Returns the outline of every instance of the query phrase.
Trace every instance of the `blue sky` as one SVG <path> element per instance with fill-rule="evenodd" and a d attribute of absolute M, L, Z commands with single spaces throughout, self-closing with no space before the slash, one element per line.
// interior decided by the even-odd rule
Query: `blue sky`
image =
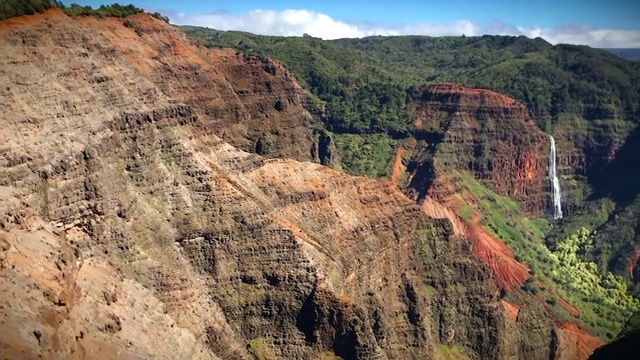
<path fill-rule="evenodd" d="M 439 1 L 397 0 L 393 1 L 371 0 L 366 1 L 306 0 L 291 1 L 277 0 L 268 1 L 238 0 L 233 1 L 221 0 L 206 1 L 186 0 L 129 0 L 134 4 L 147 10 L 159 11 L 169 16 L 173 23 L 205 26 L 227 30 L 242 30 L 260 33 L 282 35 L 301 35 L 300 31 L 325 38 L 366 36 L 375 34 L 390 35 L 415 33 L 435 36 L 464 34 L 471 35 L 494 34 L 540 36 L 553 43 L 561 42 L 580 43 L 601 47 L 640 47 L 640 5 L 637 0 L 586 0 L 578 1 L 556 0 L 529 0 Z M 97 0 L 75 0 L 78 4 L 96 6 L 106 2 Z"/>

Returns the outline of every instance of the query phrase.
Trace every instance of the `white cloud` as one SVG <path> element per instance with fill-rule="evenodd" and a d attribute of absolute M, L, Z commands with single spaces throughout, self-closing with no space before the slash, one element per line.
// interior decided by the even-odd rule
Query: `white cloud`
<path fill-rule="evenodd" d="M 585 26 L 564 26 L 552 28 L 524 28 L 496 21 L 485 24 L 478 24 L 468 20 L 460 20 L 453 23 L 423 23 L 404 25 L 391 25 L 383 23 L 362 23 L 346 22 L 333 19 L 328 15 L 303 9 L 299 10 L 290 9 L 281 11 L 265 10 L 253 10 L 247 13 L 235 14 L 223 11 L 204 14 L 169 13 L 171 22 L 176 24 L 202 26 L 222 30 L 238 30 L 267 35 L 299 36 L 305 33 L 325 39 L 350 38 L 377 35 L 427 35 L 434 36 L 461 35 L 474 36 L 487 34 L 500 35 L 523 35 L 534 38 L 540 36 L 552 44 L 563 43 L 589 45 L 593 47 L 633 47 L 640 48 L 640 30 L 599 29 Z"/>

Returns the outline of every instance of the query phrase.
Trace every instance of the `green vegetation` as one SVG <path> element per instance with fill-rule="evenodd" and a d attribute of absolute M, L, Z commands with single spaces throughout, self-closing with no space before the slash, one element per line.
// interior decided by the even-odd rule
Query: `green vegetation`
<path fill-rule="evenodd" d="M 581 258 L 595 264 L 600 273 L 604 275 L 611 272 L 624 277 L 628 277 L 630 264 L 635 253 L 636 246 L 640 243 L 640 195 L 627 206 L 617 206 L 612 199 L 607 197 L 588 202 L 580 209 L 563 221 L 562 226 L 551 229 L 545 240 L 551 250 L 557 249 L 557 242 L 579 232 L 583 228 L 598 230 L 592 235 L 592 244 L 581 253 Z M 630 292 L 636 296 L 640 296 L 640 288 L 629 281 Z"/>
<path fill-rule="evenodd" d="M 637 81 L 640 77 L 639 64 L 622 59 L 605 51 L 577 45 L 561 45 L 553 46 L 540 38 L 530 39 L 523 36 L 442 37 L 434 38 L 419 36 L 373 37 L 359 39 L 341 39 L 334 42 L 343 46 L 360 50 L 379 60 L 394 64 L 412 73 L 421 82 L 452 82 L 477 87 L 487 88 L 508 94 L 527 105 L 538 117 L 539 123 L 543 129 L 545 117 L 554 117 L 562 113 L 578 114 L 587 119 L 609 118 L 613 115 L 630 118 L 638 113 L 640 92 Z"/>
<path fill-rule="evenodd" d="M 597 233 L 594 237 L 594 242 L 593 251 L 587 255 L 587 258 L 597 263 L 600 269 L 614 272 L 618 274 L 625 275 L 629 273 L 629 267 L 636 250 L 637 245 L 640 244 L 640 196 L 637 196 L 633 202 L 627 206 L 621 207 L 613 211 L 609 221 L 599 228 Z M 640 297 L 640 286 L 635 285 L 633 292 L 634 295 Z"/>
<path fill-rule="evenodd" d="M 550 267 L 552 280 L 562 288 L 574 294 L 574 298 L 578 297 L 585 310 L 593 310 L 595 324 L 602 329 L 609 323 L 623 324 L 634 311 L 640 310 L 640 301 L 627 293 L 627 285 L 624 279 L 611 273 L 602 276 L 595 263 L 583 260 L 580 255 L 587 253 L 593 249 L 593 240 L 595 234 L 584 228 L 578 232 L 558 243 L 557 250 L 550 254 L 551 263 Z M 609 333 L 616 334 L 617 330 Z"/>
<path fill-rule="evenodd" d="M 478 200 L 478 208 L 462 207 L 460 214 L 466 221 L 479 214 L 484 218 L 484 226 L 510 246 L 521 260 L 530 265 L 533 275 L 522 289 L 537 296 L 559 319 L 582 322 L 601 336 L 610 338 L 618 333 L 630 311 L 640 309 L 638 301 L 628 295 L 628 285 L 619 275 L 628 273 L 629 263 L 640 240 L 640 198 L 637 187 L 640 179 L 621 175 L 634 170 L 631 166 L 639 150 L 632 147 L 626 150 L 627 160 L 612 167 L 626 183 L 611 180 L 604 171 L 608 143 L 621 140 L 640 128 L 640 62 L 627 61 L 607 52 L 583 46 L 565 45 L 554 46 L 539 38 L 499 36 L 430 38 L 422 36 L 376 37 L 327 41 L 312 37 L 278 37 L 183 26 L 185 31 L 209 47 L 232 47 L 241 52 L 275 59 L 292 71 L 314 100 L 324 109 L 321 119 L 335 142 L 337 166 L 347 173 L 375 178 L 389 176 L 397 145 L 415 135 L 413 102 L 421 98 L 423 86 L 434 83 L 449 82 L 495 90 L 509 95 L 527 105 L 539 126 L 546 131 L 567 135 L 592 153 L 594 160 L 587 165 L 587 174 L 577 175 L 569 168 L 561 168 L 570 199 L 566 204 L 577 210 L 561 222 L 551 224 L 544 219 L 531 219 L 524 216 L 518 203 L 507 197 L 498 196 L 487 183 L 476 180 L 470 173 L 450 169 L 456 176 L 456 185 L 469 191 Z M 0 2 L 0 20 L 44 11 L 56 5 L 70 16 L 125 17 L 144 12 L 135 6 L 114 4 L 97 8 L 73 4 L 68 7 L 56 0 L 7 0 Z M 441 251 L 436 243 L 427 245 L 429 228 L 415 232 L 423 245 L 419 250 L 424 257 L 435 258 Z M 186 236 L 199 227 L 187 214 L 178 214 L 175 221 L 184 222 Z M 274 142 L 269 133 L 258 140 L 256 151 L 267 153 Z M 439 345 L 440 353 L 460 359 L 462 350 Z M 576 319 L 556 296 L 579 308 L 581 313 Z M 142 35 L 142 29 L 135 21 L 125 20 L 124 24 Z M 262 351 L 262 340 L 254 339 L 250 345 L 254 352 Z M 168 18 L 154 12 L 154 16 L 168 23 Z M 147 245 L 146 236 L 139 241 Z"/>
<path fill-rule="evenodd" d="M 144 10 L 133 5 L 121 5 L 117 3 L 110 5 L 102 5 L 98 8 L 94 9 L 90 6 L 81 6 L 77 4 L 72 4 L 68 7 L 62 9 L 67 15 L 72 17 L 85 16 L 110 17 L 117 17 L 122 18 L 144 12 Z"/>
<path fill-rule="evenodd" d="M 126 19 L 124 22 L 124 26 L 129 28 L 133 28 L 136 33 L 138 36 L 142 36 L 143 32 L 143 31 L 140 25 L 132 20 Z"/>
<path fill-rule="evenodd" d="M 433 38 L 424 36 L 374 37 L 328 41 L 308 36 L 298 37 L 263 36 L 233 31 L 227 32 L 195 27 L 182 27 L 186 32 L 211 47 L 232 47 L 244 53 L 275 59 L 293 71 L 314 100 L 322 104 L 325 110 L 322 119 L 327 130 L 331 131 L 336 145 L 337 166 L 347 173 L 372 177 L 389 176 L 395 146 L 416 134 L 413 124 L 416 116 L 411 105 L 422 96 L 422 86 L 434 83 L 449 82 L 490 89 L 507 94 L 524 103 L 543 130 L 571 138 L 590 157 L 585 174 L 576 174 L 572 168 L 561 168 L 567 199 L 565 205 L 573 214 L 552 226 L 544 219 L 529 219 L 522 214 L 518 204 L 509 198 L 496 195 L 490 185 L 476 180 L 470 174 L 462 173 L 458 181 L 479 199 L 478 213 L 485 217 L 485 226 L 510 246 L 521 260 L 529 264 L 536 277 L 526 285 L 529 292 L 536 292 L 545 299 L 556 298 L 546 290 L 551 289 L 582 310 L 581 320 L 604 337 L 621 327 L 624 310 L 610 317 L 602 295 L 614 291 L 618 304 L 628 304 L 628 300 L 620 293 L 619 278 L 609 278 L 610 270 L 621 276 L 627 273 L 629 262 L 640 239 L 638 222 L 640 205 L 629 205 L 627 200 L 636 198 L 637 190 L 620 183 L 609 185 L 607 156 L 610 142 L 628 138 L 640 122 L 640 63 L 626 60 L 608 52 L 583 46 L 567 45 L 553 46 L 540 38 L 498 36 Z M 579 233 L 583 227 L 597 231 L 590 235 L 592 246 L 581 251 L 570 267 L 558 263 L 557 257 L 569 256 L 556 246 Z M 547 306 L 561 318 L 570 318 L 570 314 L 560 302 L 548 299 Z M 459 214 L 467 221 L 474 216 L 475 210 L 464 206 Z M 592 280 L 586 288 L 580 288 L 572 282 L 585 277 Z M 630 160 L 638 151 L 632 148 L 627 151 Z M 631 165 L 619 165 L 621 174 Z M 561 153 L 575 150 L 560 148 Z"/>
<path fill-rule="evenodd" d="M 634 314 L 629 320 L 625 326 L 624 330 L 620 333 L 614 341 L 599 348 L 589 357 L 590 360 L 611 359 L 632 359 L 637 357 L 640 343 L 640 312 Z"/>
<path fill-rule="evenodd" d="M 150 15 L 167 23 L 170 23 L 170 19 L 166 16 L 165 16 L 158 12 L 153 12 L 155 13 L 147 13 Z"/>
<path fill-rule="evenodd" d="M 272 351 L 266 346 L 265 342 L 265 338 L 258 337 L 260 338 L 254 338 L 249 341 L 249 348 L 254 356 L 258 359 L 263 360 L 269 359 L 273 359 L 274 355 Z"/>
<path fill-rule="evenodd" d="M 436 345 L 436 351 L 438 355 L 437 359 L 450 360 L 457 360 L 470 359 L 470 357 L 465 349 L 459 345 L 451 345 L 451 346 L 444 344 L 440 343 Z"/>
<path fill-rule="evenodd" d="M 460 211 L 460 216 L 466 221 L 470 221 L 472 218 L 474 214 L 474 212 L 472 208 L 467 205 L 464 205 Z"/>
<path fill-rule="evenodd" d="M 110 5 L 102 5 L 98 8 L 94 9 L 90 6 L 82 6 L 74 3 L 69 6 L 65 6 L 62 1 L 54 0 L 4 0 L 0 2 L 0 20 L 23 15 L 29 15 L 45 11 L 55 7 L 60 8 L 66 14 L 71 17 L 86 16 L 109 17 L 115 17 L 124 18 L 128 16 L 144 12 L 144 10 L 133 5 L 121 5 L 117 3 Z M 169 23 L 169 19 L 157 12 L 150 15 Z"/>
<path fill-rule="evenodd" d="M 340 155 L 339 166 L 346 172 L 355 175 L 363 175 L 373 178 L 384 177 L 389 176 L 394 156 L 395 141 L 381 134 L 367 135 L 361 136 L 349 134 L 340 135 L 335 133 L 333 137 L 335 141 L 337 149 Z"/>
<path fill-rule="evenodd" d="M 365 134 L 376 133 L 402 134 L 407 135 L 406 130 L 410 128 L 414 117 L 407 96 L 408 81 L 403 81 L 397 75 L 397 69 L 374 59 L 359 51 L 350 49 L 313 37 L 285 37 L 263 36 L 242 32 L 232 31 L 226 32 L 203 28 L 184 26 L 183 30 L 202 41 L 208 47 L 232 47 L 244 53 L 270 57 L 280 61 L 296 74 L 301 83 L 326 107 L 324 119 L 327 129 L 332 132 Z"/>
<path fill-rule="evenodd" d="M 0 2 L 0 20 L 23 15 L 29 15 L 45 11 L 53 7 L 63 7 L 61 2 L 54 0 L 4 0 Z"/>
<path fill-rule="evenodd" d="M 539 38 L 499 36 L 433 38 L 424 36 L 374 37 L 328 41 L 308 36 L 298 37 L 262 36 L 238 31 L 220 31 L 211 29 L 185 26 L 184 30 L 210 47 L 231 47 L 245 53 L 271 57 L 281 62 L 295 73 L 308 90 L 327 104 L 325 123 L 328 129 L 335 132 L 364 133 L 387 133 L 393 136 L 406 136 L 416 115 L 411 111 L 410 102 L 420 96 L 420 87 L 428 83 L 450 82 L 496 90 L 510 95 L 526 104 L 533 112 L 543 129 L 556 124 L 560 115 L 566 113 L 590 120 L 613 118 L 636 118 L 640 107 L 640 64 L 620 58 L 608 52 L 583 46 L 563 45 L 554 46 Z"/>
<path fill-rule="evenodd" d="M 508 198 L 497 195 L 468 173 L 460 172 L 457 178 L 457 184 L 471 192 L 478 201 L 481 212 L 484 216 L 484 226 L 500 238 L 516 252 L 521 260 L 530 265 L 533 275 L 524 285 L 522 289 L 545 300 L 558 319 L 577 321 L 585 324 L 601 337 L 610 339 L 617 334 L 633 311 L 640 310 L 640 301 L 628 293 L 625 279 L 606 271 L 602 272 L 595 263 L 585 259 L 594 249 L 598 233 L 581 227 L 555 243 L 553 251 L 545 246 L 543 239 L 549 225 L 545 219 L 529 219 L 522 214 L 517 203 Z M 575 317 L 569 313 L 565 307 L 556 300 L 551 300 L 556 294 L 581 310 L 579 316 Z M 604 201 L 601 206 L 606 207 L 611 205 Z M 595 218 L 594 225 L 599 222 Z M 564 229 L 574 229 L 568 226 Z"/>
<path fill-rule="evenodd" d="M 429 285 L 425 285 L 424 287 L 424 291 L 425 295 L 429 297 L 436 293 L 436 291 L 437 291 L 435 287 Z"/>

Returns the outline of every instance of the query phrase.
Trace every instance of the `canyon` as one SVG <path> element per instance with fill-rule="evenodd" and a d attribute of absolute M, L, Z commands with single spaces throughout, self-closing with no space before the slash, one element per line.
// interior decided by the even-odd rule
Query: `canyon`
<path fill-rule="evenodd" d="M 473 194 L 455 185 L 454 178 L 469 175 L 486 182 L 499 194 L 517 199 L 526 214 L 542 215 L 550 208 L 548 193 L 549 140 L 522 104 L 504 94 L 450 84 L 425 85 L 416 104 L 415 136 L 395 153 L 391 180 L 349 176 L 333 168 L 332 140 L 318 116 L 322 111 L 292 73 L 278 62 L 227 48 L 207 49 L 177 28 L 144 13 L 128 17 L 135 29 L 119 18 L 69 17 L 56 8 L 45 13 L 0 21 L 0 104 L 5 110 L 0 116 L 0 289 L 11 296 L 0 298 L 0 356 L 11 358 L 216 359 L 336 358 L 357 359 L 479 358 L 514 359 L 585 359 L 604 342 L 579 325 L 554 318 L 543 301 L 521 291 L 532 272 L 497 235 L 484 229 L 482 216 L 461 217 L 464 206 L 480 206 Z M 558 156 L 576 156 L 569 163 L 585 162 L 584 174 L 595 166 L 569 150 L 570 134 L 559 131 Z M 528 300 L 518 305 L 503 299 L 506 292 L 518 292 Z"/>

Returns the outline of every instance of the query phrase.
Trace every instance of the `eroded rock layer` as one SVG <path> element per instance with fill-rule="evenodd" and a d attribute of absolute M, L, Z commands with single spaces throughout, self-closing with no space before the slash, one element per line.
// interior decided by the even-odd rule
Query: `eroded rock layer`
<path fill-rule="evenodd" d="M 0 302 L 0 355 L 11 358 L 43 358 L 274 359 L 284 358 L 414 359 L 446 357 L 452 351 L 470 358 L 548 359 L 553 352 L 552 322 L 527 307 L 514 312 L 500 301 L 493 269 L 474 257 L 466 238 L 471 232 L 453 218 L 431 214 L 401 193 L 393 183 L 346 176 L 316 163 L 274 159 L 278 157 L 317 161 L 322 151 L 308 98 L 290 74 L 274 62 L 241 55 L 228 49 L 208 50 L 195 45 L 176 29 L 144 14 L 130 17 L 138 29 L 124 26 L 123 19 L 69 18 L 55 10 L 42 15 L 17 18 L 0 23 L 0 105 L 4 110 L 0 115 L 0 289 L 4 295 Z M 527 194 L 529 183 L 523 180 L 518 189 Z"/>
<path fill-rule="evenodd" d="M 426 87 L 416 105 L 418 116 L 416 124 L 419 143 L 419 151 L 428 155 L 421 158 L 432 167 L 452 167 L 457 169 L 471 171 L 477 179 L 488 180 L 498 194 L 510 196 L 522 203 L 524 211 L 534 214 L 544 213 L 546 204 L 545 194 L 549 146 L 548 139 L 530 118 L 527 109 L 521 104 L 506 96 L 489 90 L 464 88 L 459 86 L 443 84 Z M 415 183 L 410 185 L 418 193 L 430 191 L 421 183 Z M 438 159 L 436 164 L 428 163 L 430 158 Z M 415 157 L 416 162 L 420 162 L 420 157 Z M 416 166 L 416 174 L 421 167 Z"/>
<path fill-rule="evenodd" d="M 3 299 L 1 331 L 13 335 L 2 339 L 1 351 L 9 356 L 43 356 L 49 358 L 80 358 L 87 356 L 182 358 L 307 358 L 328 353 L 352 359 L 417 358 L 436 353 L 439 344 L 463 346 L 472 354 L 498 358 L 509 351 L 500 341 L 505 319 L 490 272 L 466 250 L 465 242 L 454 236 L 447 221 L 430 219 L 389 183 L 349 177 L 315 164 L 267 159 L 238 150 L 213 133 L 250 150 L 254 135 L 276 127 L 297 138 L 277 156 L 312 157 L 312 117 L 303 109 L 304 95 L 285 70 L 270 62 L 242 57 L 229 50 L 209 51 L 192 45 L 182 34 L 161 22 L 146 16 L 131 17 L 143 29 L 142 37 L 118 19 L 70 19 L 54 10 L 46 14 L 7 21 L 1 26 L 2 67 L 2 151 L 1 185 L 6 187 L 3 229 L 3 292 L 14 295 Z"/>

